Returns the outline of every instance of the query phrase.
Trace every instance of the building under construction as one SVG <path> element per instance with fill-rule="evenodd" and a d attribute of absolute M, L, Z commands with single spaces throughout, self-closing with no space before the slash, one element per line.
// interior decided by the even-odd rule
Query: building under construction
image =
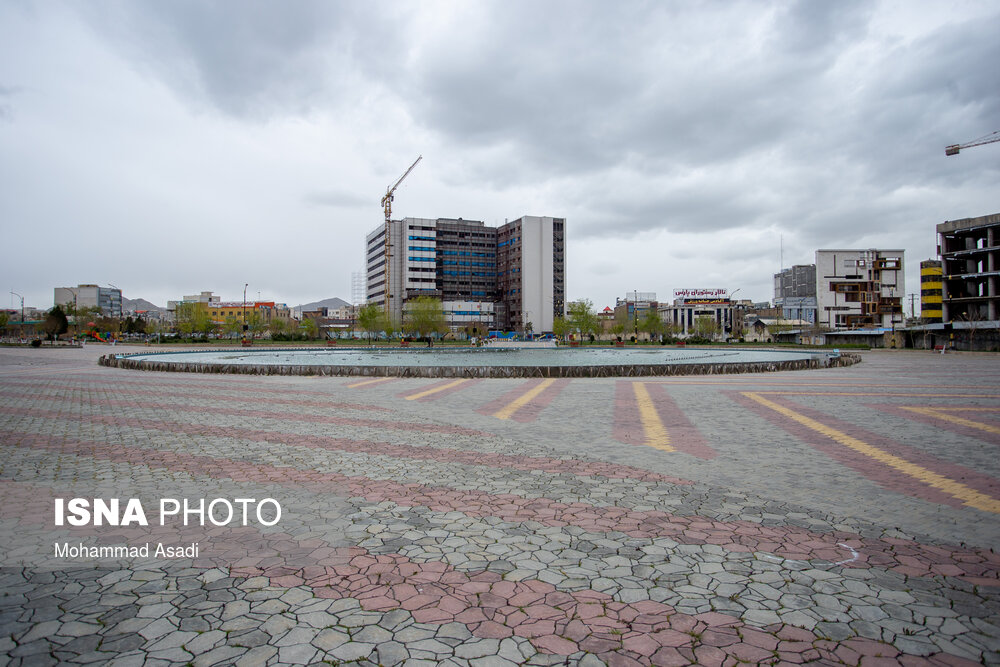
<path fill-rule="evenodd" d="M 942 265 L 942 318 L 944 322 L 963 321 L 996 321 L 1000 316 L 998 288 L 1000 273 L 1000 213 L 990 215 L 949 221 L 937 225 L 938 251 Z"/>

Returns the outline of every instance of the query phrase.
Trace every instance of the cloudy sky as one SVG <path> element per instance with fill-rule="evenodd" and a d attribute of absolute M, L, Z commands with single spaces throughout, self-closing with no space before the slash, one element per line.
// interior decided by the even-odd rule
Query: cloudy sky
<path fill-rule="evenodd" d="M 772 275 L 783 265 L 812 262 L 816 248 L 905 248 L 908 293 L 918 292 L 918 262 L 935 255 L 935 223 L 1000 212 L 1000 144 L 977 147 L 946 159 L 944 145 L 970 141 L 1000 129 L 1000 6 L 994 1 L 615 2 L 605 1 L 336 2 L 50 1 L 0 1 L 0 287 L 23 294 L 27 306 L 51 307 L 54 286 L 99 282 L 158 304 L 207 289 L 231 301 L 247 295 L 297 304 L 330 296 L 351 297 L 351 273 L 362 269 L 364 235 L 381 222 L 380 196 L 420 154 L 423 160 L 396 193 L 394 217 L 463 217 L 497 225 L 525 214 L 567 217 L 569 298 L 589 298 L 600 308 L 632 289 L 669 297 L 673 288 L 725 288 L 758 301 L 772 298 Z"/>

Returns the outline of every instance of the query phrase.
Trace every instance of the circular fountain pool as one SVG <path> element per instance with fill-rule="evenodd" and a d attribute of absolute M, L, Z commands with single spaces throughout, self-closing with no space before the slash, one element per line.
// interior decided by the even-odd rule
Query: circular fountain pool
<path fill-rule="evenodd" d="M 587 377 L 672 375 L 754 372 L 814 368 L 853 363 L 859 359 L 855 355 L 834 356 L 821 351 L 752 350 L 733 348 L 662 348 L 650 347 L 616 348 L 577 348 L 511 349 L 471 348 L 402 349 L 398 348 L 285 348 L 160 352 L 108 355 L 100 359 L 102 365 L 146 370 L 254 374 L 440 377 Z"/>

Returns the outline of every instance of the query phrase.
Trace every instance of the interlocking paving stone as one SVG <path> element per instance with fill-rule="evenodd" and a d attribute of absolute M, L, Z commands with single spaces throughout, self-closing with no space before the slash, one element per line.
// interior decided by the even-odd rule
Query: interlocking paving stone
<path fill-rule="evenodd" d="M 350 378 L 202 376 L 123 371 L 88 365 L 103 349 L 78 350 L 2 350 L 0 365 L 0 567 L 48 546 L 34 566 L 0 569 L 0 652 L 13 664 L 89 663 L 270 665 L 355 659 L 360 664 L 719 664 L 750 663 L 943 664 L 1000 663 L 1000 523 L 994 513 L 965 505 L 904 472 L 878 476 L 843 454 L 828 433 L 892 455 L 944 477 L 950 491 L 1000 495 L 996 432 L 974 425 L 996 423 L 1000 363 L 991 356 L 874 352 L 851 368 L 729 377 L 641 379 L 641 393 L 631 379 L 471 381 L 414 401 L 404 399 L 434 387 L 436 380 L 405 379 L 353 388 Z M 115 542 L 107 532 L 52 525 L 52 497 L 84 497 L 99 489 L 159 497 L 281 497 L 286 514 L 278 526 L 203 531 L 204 560 L 51 567 L 53 541 Z M 634 397 L 647 395 L 674 451 L 648 447 Z M 792 428 L 746 394 L 760 395 L 827 431 Z M 152 542 L 191 531 L 115 528 L 120 540 Z"/>

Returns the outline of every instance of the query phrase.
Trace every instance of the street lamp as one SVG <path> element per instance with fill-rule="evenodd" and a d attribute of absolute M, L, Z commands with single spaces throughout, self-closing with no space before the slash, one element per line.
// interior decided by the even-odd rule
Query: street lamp
<path fill-rule="evenodd" d="M 19 297 L 21 302 L 21 314 L 20 329 L 23 337 L 24 323 L 24 297 L 21 295 L 12 291 L 10 293 L 15 296 Z"/>
<path fill-rule="evenodd" d="M 247 329 L 248 331 L 246 312 L 246 294 L 248 286 L 248 283 L 246 283 L 244 288 L 243 299 L 243 342 L 245 345 L 247 338 Z"/>
<path fill-rule="evenodd" d="M 633 305 L 634 333 L 633 342 L 636 343 L 638 342 L 638 292 L 639 291 L 635 290 L 633 296 Z"/>
<path fill-rule="evenodd" d="M 736 316 L 738 307 L 734 300 L 735 295 L 742 289 L 738 288 L 729 294 L 729 299 L 731 303 L 730 308 L 730 333 L 734 333 L 736 330 Z M 742 326 L 740 332 L 742 335 Z"/>

